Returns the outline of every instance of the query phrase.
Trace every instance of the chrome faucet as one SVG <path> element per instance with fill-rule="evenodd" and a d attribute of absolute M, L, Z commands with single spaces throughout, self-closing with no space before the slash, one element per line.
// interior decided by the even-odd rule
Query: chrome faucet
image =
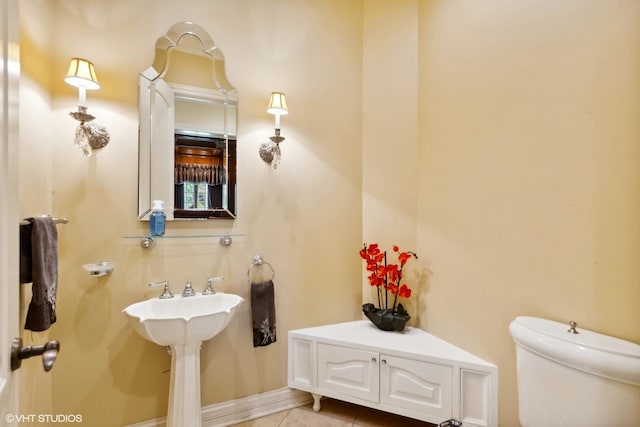
<path fill-rule="evenodd" d="M 169 287 L 169 283 L 167 279 L 164 281 L 156 282 L 152 282 L 148 284 L 149 287 L 164 286 L 164 288 L 163 292 L 159 297 L 160 299 L 164 299 L 173 298 L 174 296 L 171 292 Z"/>
<path fill-rule="evenodd" d="M 182 295 L 184 297 L 188 297 L 195 296 L 196 294 L 192 287 L 192 285 L 190 281 L 187 281 L 183 292 Z"/>
<path fill-rule="evenodd" d="M 211 295 L 216 293 L 214 289 L 213 288 L 213 282 L 218 281 L 223 281 L 225 277 L 208 277 L 207 280 L 207 284 L 203 292 L 201 293 L 204 295 Z"/>

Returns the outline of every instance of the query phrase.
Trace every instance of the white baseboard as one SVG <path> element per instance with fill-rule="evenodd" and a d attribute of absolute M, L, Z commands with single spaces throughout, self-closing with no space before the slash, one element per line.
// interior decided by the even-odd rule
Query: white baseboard
<path fill-rule="evenodd" d="M 202 408 L 202 427 L 221 427 L 233 425 L 310 403 L 312 399 L 310 393 L 284 387 L 279 389 L 207 406 Z M 124 427 L 166 427 L 166 417 L 129 425 Z"/>

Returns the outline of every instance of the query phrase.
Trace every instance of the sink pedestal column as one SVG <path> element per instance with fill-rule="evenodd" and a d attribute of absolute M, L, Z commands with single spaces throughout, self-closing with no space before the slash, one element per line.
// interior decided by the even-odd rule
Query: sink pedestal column
<path fill-rule="evenodd" d="M 167 421 L 167 427 L 201 427 L 201 407 L 200 384 L 200 354 L 201 342 L 171 345 L 172 355 L 171 373 Z"/>

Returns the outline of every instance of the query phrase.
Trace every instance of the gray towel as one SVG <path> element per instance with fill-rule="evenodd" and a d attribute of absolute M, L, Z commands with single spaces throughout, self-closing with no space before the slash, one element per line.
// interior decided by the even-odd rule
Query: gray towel
<path fill-rule="evenodd" d="M 24 328 L 34 331 L 45 331 L 56 321 L 56 302 L 58 271 L 57 240 L 57 231 L 56 226 L 51 217 L 36 217 L 27 219 L 31 224 L 20 226 L 20 283 L 27 283 L 32 282 L 32 299 L 29 305 Z"/>
<path fill-rule="evenodd" d="M 253 338 L 253 346 L 256 347 L 268 345 L 276 341 L 276 320 L 274 298 L 274 285 L 272 280 L 264 282 L 251 284 L 251 304 L 252 316 Z"/>

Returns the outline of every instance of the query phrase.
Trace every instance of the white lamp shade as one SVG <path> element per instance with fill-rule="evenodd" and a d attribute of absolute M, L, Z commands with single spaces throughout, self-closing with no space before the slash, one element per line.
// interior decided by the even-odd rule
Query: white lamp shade
<path fill-rule="evenodd" d="M 272 92 L 270 98 L 269 105 L 267 111 L 268 113 L 273 114 L 280 115 L 284 115 L 288 114 L 287 104 L 286 103 L 285 94 L 281 92 Z"/>
<path fill-rule="evenodd" d="M 95 90 L 100 89 L 100 85 L 97 80 L 95 72 L 94 66 L 90 61 L 80 58 L 71 58 L 70 64 L 68 72 L 65 78 L 65 82 L 75 87 L 83 87 L 90 90 Z"/>

